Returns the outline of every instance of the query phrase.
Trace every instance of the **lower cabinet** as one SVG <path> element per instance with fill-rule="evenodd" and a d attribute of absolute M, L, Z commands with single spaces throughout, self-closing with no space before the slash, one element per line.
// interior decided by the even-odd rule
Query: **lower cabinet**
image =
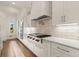
<path fill-rule="evenodd" d="M 27 48 L 33 52 L 34 51 L 33 42 L 27 38 L 23 39 L 23 42 Z"/>
<path fill-rule="evenodd" d="M 41 57 L 79 57 L 79 49 L 74 48 L 61 44 L 53 42 L 51 42 L 47 40 L 43 40 L 41 44 L 41 41 L 40 43 L 29 39 L 27 37 L 26 41 L 24 38 L 24 42 L 25 44 L 36 56 Z"/>
<path fill-rule="evenodd" d="M 42 44 L 41 42 L 40 46 L 39 44 L 35 44 L 34 47 L 34 52 L 37 56 L 42 57 L 49 57 L 50 55 L 50 42 L 45 40 L 44 40 Z"/>
<path fill-rule="evenodd" d="M 53 51 L 53 53 L 51 57 L 70 57 L 70 56 L 58 51 Z"/>
<path fill-rule="evenodd" d="M 63 45 L 57 43 L 53 43 L 52 41 L 51 46 L 51 57 L 79 57 L 79 50 L 74 48 Z"/>
<path fill-rule="evenodd" d="M 26 45 L 36 56 L 41 57 L 49 57 L 50 55 L 50 42 L 46 40 L 43 40 L 42 44 L 40 41 L 40 43 L 27 38 L 28 39 L 23 39 L 23 40 Z"/>

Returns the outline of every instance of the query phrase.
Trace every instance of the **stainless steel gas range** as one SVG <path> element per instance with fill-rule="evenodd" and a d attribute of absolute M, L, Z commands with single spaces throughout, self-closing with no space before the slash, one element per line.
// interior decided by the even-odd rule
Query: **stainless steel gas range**
<path fill-rule="evenodd" d="M 28 34 L 27 37 L 28 38 L 31 40 L 35 41 L 39 43 L 42 43 L 44 38 L 49 37 L 51 37 L 51 35 L 44 34 L 40 33 L 30 33 L 32 34 Z"/>

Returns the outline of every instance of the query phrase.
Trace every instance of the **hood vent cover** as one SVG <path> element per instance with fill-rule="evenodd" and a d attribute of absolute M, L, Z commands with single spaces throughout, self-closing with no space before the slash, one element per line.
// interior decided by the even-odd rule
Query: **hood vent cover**
<path fill-rule="evenodd" d="M 35 19 L 32 19 L 36 21 L 38 20 L 45 19 L 49 19 L 50 17 L 51 16 L 43 15 Z"/>

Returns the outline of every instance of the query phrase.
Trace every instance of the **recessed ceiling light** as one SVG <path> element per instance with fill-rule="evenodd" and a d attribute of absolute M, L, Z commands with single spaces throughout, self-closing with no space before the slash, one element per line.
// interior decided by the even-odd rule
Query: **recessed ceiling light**
<path fill-rule="evenodd" d="M 15 5 L 15 2 L 12 2 L 13 5 Z"/>

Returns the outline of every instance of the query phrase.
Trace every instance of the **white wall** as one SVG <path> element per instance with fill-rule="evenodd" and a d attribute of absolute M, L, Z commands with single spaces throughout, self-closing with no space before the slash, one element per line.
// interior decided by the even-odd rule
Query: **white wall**
<path fill-rule="evenodd" d="M 16 35 L 16 16 L 8 15 L 7 14 L 4 18 L 0 18 L 1 31 L 1 39 L 4 40 L 8 39 L 10 34 L 10 29 L 9 31 L 10 26 L 10 22 L 14 22 L 14 31 L 13 36 L 15 39 Z"/>

